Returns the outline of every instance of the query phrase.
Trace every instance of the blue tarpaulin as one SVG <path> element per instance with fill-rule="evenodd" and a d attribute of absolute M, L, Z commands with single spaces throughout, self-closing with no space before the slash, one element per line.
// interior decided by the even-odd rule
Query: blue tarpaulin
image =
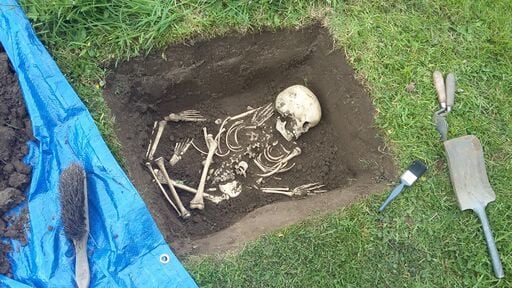
<path fill-rule="evenodd" d="M 87 174 L 89 201 L 90 233 L 87 248 L 91 272 L 91 287 L 198 287 L 167 245 L 140 196 L 112 155 L 102 138 L 90 114 L 37 37 L 22 10 L 14 0 L 0 0 L 0 41 L 8 55 L 18 78 L 32 123 L 35 140 L 29 143 L 30 153 L 25 159 L 33 168 L 32 180 L 27 194 L 30 217 L 30 226 L 27 230 L 29 244 L 23 247 L 14 242 L 14 252 L 9 255 L 15 279 L 10 279 L 0 275 L 1 287 L 74 287 L 74 249 L 72 243 L 65 238 L 61 224 L 58 194 L 58 182 L 60 173 L 72 162 L 77 161 L 83 164 Z M 167 263 L 161 262 L 161 255 L 168 255 L 171 260 Z"/>

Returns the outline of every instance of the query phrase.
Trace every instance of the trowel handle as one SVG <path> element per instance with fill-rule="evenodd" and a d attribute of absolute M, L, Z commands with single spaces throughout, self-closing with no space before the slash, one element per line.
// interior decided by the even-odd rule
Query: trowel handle
<path fill-rule="evenodd" d="M 453 73 L 449 73 L 446 78 L 446 83 L 445 81 L 446 89 L 446 107 L 448 112 L 450 112 L 454 104 L 455 97 L 456 83 L 455 76 Z"/>
<path fill-rule="evenodd" d="M 483 229 L 486 240 L 494 271 L 496 278 L 504 278 L 504 273 L 501 261 L 495 244 L 490 225 L 488 221 L 484 207 L 479 207 L 474 209 L 473 209 L 480 219 Z"/>
<path fill-rule="evenodd" d="M 441 108 L 446 108 L 447 99 L 445 85 L 442 73 L 439 71 L 434 71 L 433 74 L 433 82 L 438 96 L 438 100 L 440 104 Z"/>

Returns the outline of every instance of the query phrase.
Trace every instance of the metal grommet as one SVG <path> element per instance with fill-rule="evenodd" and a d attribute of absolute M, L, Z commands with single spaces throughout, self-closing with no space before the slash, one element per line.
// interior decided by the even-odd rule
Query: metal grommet
<path fill-rule="evenodd" d="M 167 264 L 170 260 L 170 256 L 167 254 L 161 254 L 160 257 L 160 262 L 163 264 Z"/>

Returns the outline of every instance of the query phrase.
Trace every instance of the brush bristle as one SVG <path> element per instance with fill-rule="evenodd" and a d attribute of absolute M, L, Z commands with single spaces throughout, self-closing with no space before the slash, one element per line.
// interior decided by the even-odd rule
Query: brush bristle
<path fill-rule="evenodd" d="M 65 234 L 70 239 L 75 240 L 79 240 L 87 233 L 87 229 L 85 221 L 85 212 L 84 207 L 85 203 L 84 186 L 84 182 L 85 172 L 80 164 L 73 163 L 61 173 L 59 186 L 61 209 L 61 216 Z"/>

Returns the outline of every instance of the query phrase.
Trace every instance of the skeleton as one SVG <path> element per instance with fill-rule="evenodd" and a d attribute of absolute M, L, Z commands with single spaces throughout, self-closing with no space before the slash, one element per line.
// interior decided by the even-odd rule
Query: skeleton
<path fill-rule="evenodd" d="M 178 195 L 174 187 L 173 182 L 170 178 L 165 167 L 165 161 L 163 157 L 160 157 L 155 160 L 155 162 L 159 168 L 166 180 L 171 192 L 171 194 L 173 197 L 177 207 L 180 211 L 181 216 L 184 220 L 185 219 L 189 218 L 191 215 L 189 211 L 185 208 Z"/>
<path fill-rule="evenodd" d="M 206 178 L 208 173 L 209 167 L 212 161 L 214 153 L 217 149 L 217 141 L 214 139 L 212 134 L 207 134 L 206 128 L 203 128 L 203 130 L 205 137 L 208 149 L 208 153 L 203 169 L 198 189 L 196 190 L 198 191 L 193 198 L 190 203 L 190 208 L 202 210 L 204 207 L 203 196 L 206 182 Z"/>
<path fill-rule="evenodd" d="M 275 108 L 281 116 L 277 119 L 276 128 L 287 141 L 292 141 L 293 139 L 297 139 L 311 128 L 316 126 L 320 121 L 322 114 L 319 102 L 316 96 L 306 87 L 299 85 L 295 85 L 285 89 L 280 93 L 278 95 L 275 102 Z"/>
<path fill-rule="evenodd" d="M 169 121 L 174 122 L 186 121 L 189 122 L 197 122 L 206 121 L 206 118 L 200 114 L 198 110 L 188 110 L 178 113 L 172 113 L 167 116 L 162 120 L 158 122 L 158 128 L 153 144 L 150 143 L 151 148 L 147 156 L 147 160 L 153 160 L 153 156 L 158 146 L 161 137 L 164 130 L 166 126 Z"/>
<path fill-rule="evenodd" d="M 186 152 L 191 145 L 193 140 L 193 139 L 190 138 L 183 142 L 179 142 L 175 144 L 174 152 L 169 162 L 171 166 L 174 166 L 177 162 L 181 160 L 182 157 Z"/>
<path fill-rule="evenodd" d="M 321 108 L 315 95 L 304 86 L 296 85 L 283 90 L 277 97 L 275 103 L 270 103 L 257 108 L 248 107 L 247 111 L 234 116 L 230 116 L 214 121 L 219 127 L 217 135 L 208 134 L 207 129 L 203 128 L 207 151 L 200 150 L 191 138 L 181 142 L 175 143 L 174 152 L 168 163 L 172 166 L 176 165 L 191 146 L 207 157 L 203 164 L 199 185 L 196 189 L 170 179 L 165 167 L 163 158 L 159 157 L 155 161 L 159 169 L 153 169 L 149 163 L 146 164 L 150 170 L 156 182 L 168 200 L 181 217 L 188 218 L 190 213 L 182 204 L 176 192 L 175 187 L 196 195 L 190 202 L 190 209 L 204 209 L 204 198 L 216 204 L 239 195 L 244 190 L 240 176 L 248 177 L 247 173 L 249 166 L 247 158 L 252 159 L 262 172 L 253 174 L 256 186 L 262 185 L 268 177 L 279 180 L 276 174 L 285 172 L 293 168 L 295 164 L 290 161 L 302 153 L 299 147 L 289 150 L 275 140 L 271 145 L 274 125 L 265 124 L 277 110 L 279 114 L 275 126 L 278 131 L 289 141 L 296 139 L 313 127 L 317 125 L 321 117 Z M 151 138 L 155 135 L 146 152 L 146 158 L 152 160 L 163 132 L 168 122 L 190 121 L 197 122 L 207 120 L 195 110 L 187 110 L 176 114 L 171 113 L 162 120 L 154 123 Z M 265 193 L 274 193 L 292 196 L 306 195 L 324 192 L 323 185 L 316 183 L 310 183 L 291 189 L 286 187 L 268 188 L 260 188 Z M 207 182 L 211 185 L 216 185 L 222 194 L 218 197 L 209 193 L 217 188 L 206 189 Z M 215 155 L 227 158 L 219 161 L 220 165 L 214 168 L 210 168 Z M 163 187 L 162 182 L 170 187 L 172 197 L 168 196 Z M 245 135 L 243 141 L 239 141 L 239 135 Z M 225 148 L 220 146 L 223 139 L 225 139 Z"/>
<path fill-rule="evenodd" d="M 310 195 L 327 192 L 327 190 L 325 189 L 321 189 L 325 187 L 326 186 L 317 182 L 316 183 L 312 183 L 306 184 L 296 187 L 290 191 L 290 188 L 286 187 L 282 188 L 261 188 L 261 191 L 265 193 L 269 193 L 280 194 L 286 195 L 290 197 L 297 196 L 303 196 Z"/>

